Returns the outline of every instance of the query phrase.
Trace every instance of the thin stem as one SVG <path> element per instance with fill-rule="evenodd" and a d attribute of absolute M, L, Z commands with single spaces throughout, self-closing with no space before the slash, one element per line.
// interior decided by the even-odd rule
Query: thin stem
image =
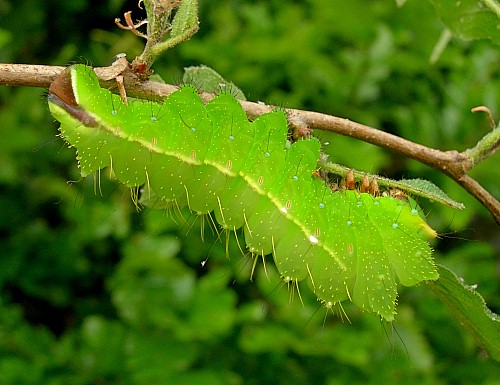
<path fill-rule="evenodd" d="M 145 24 L 149 23 L 148 22 L 147 20 L 143 20 L 137 23 L 133 23 L 131 15 L 131 11 L 124 13 L 124 18 L 126 23 L 125 27 L 122 23 L 121 25 L 121 20 L 118 18 L 115 19 L 115 24 L 121 29 L 131 31 L 134 35 L 138 36 L 147 40 L 148 38 L 147 36 L 138 30 L 138 28 Z"/>
<path fill-rule="evenodd" d="M 198 31 L 197 6 L 197 0 L 185 0 L 181 1 L 175 0 L 162 1 L 152 0 L 144 0 L 148 20 L 147 29 L 147 41 L 142 53 L 136 60 L 140 63 L 144 63 L 149 70 L 156 59 L 160 54 L 193 36 Z M 126 23 L 134 33 L 135 26 L 131 21 Z M 174 18 L 172 18 L 172 11 L 177 8 L 177 10 Z"/>
<path fill-rule="evenodd" d="M 500 4 L 495 0 L 482 0 L 483 3 L 493 12 L 500 18 Z"/>
<path fill-rule="evenodd" d="M 146 53 L 146 49 L 141 56 L 141 59 L 148 63 L 152 63 L 153 60 L 163 52 L 190 38 L 192 36 L 198 31 L 198 25 L 191 28 L 180 35 L 170 38 L 163 42 L 152 45 L 150 49 Z"/>
<path fill-rule="evenodd" d="M 450 41 L 453 36 L 452 32 L 448 29 L 444 29 L 441 34 L 436 45 L 435 45 L 431 54 L 430 60 L 429 60 L 431 64 L 435 64 L 448 45 Z"/>
<path fill-rule="evenodd" d="M 318 167 L 322 170 L 324 170 L 340 176 L 347 179 L 349 173 L 352 173 L 355 181 L 360 182 L 366 177 L 370 181 L 375 180 L 378 186 L 382 186 L 388 189 L 400 189 L 414 196 L 418 196 L 461 210 L 465 208 L 463 204 L 452 200 L 441 190 L 430 182 L 420 179 L 404 180 L 395 180 L 377 175 L 355 170 L 345 166 L 320 159 L 318 162 Z"/>
<path fill-rule="evenodd" d="M 466 170 L 470 170 L 482 161 L 493 155 L 495 153 L 500 149 L 500 125 L 491 132 L 487 134 L 478 142 L 476 146 L 472 148 L 463 152 L 468 156 L 468 161 L 466 165 Z"/>

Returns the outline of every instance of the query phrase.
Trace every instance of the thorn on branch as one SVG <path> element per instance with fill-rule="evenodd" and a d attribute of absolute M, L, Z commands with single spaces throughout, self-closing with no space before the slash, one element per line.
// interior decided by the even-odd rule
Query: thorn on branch
<path fill-rule="evenodd" d="M 124 13 L 124 17 L 126 25 L 125 27 L 121 22 L 120 18 L 116 18 L 115 20 L 115 24 L 121 29 L 130 31 L 135 35 L 143 38 L 147 40 L 148 39 L 147 35 L 146 35 L 138 30 L 138 28 L 148 23 L 148 21 L 146 20 L 142 20 L 136 23 L 133 22 L 131 17 L 132 11 L 127 11 L 129 12 Z"/>
<path fill-rule="evenodd" d="M 115 78 L 116 80 L 117 86 L 122 102 L 126 105 L 128 105 L 128 101 L 125 87 L 124 82 L 124 78 L 122 74 L 120 74 Z"/>

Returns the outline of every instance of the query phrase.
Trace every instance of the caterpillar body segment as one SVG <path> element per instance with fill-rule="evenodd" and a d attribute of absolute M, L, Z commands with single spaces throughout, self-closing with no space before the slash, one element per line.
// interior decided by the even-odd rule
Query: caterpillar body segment
<path fill-rule="evenodd" d="M 53 115 L 61 124 L 61 136 L 76 149 L 82 177 L 110 166 L 118 180 L 130 187 L 144 185 L 146 190 L 167 207 L 181 208 L 186 206 L 199 215 L 211 215 L 223 229 L 234 232 L 242 227 L 247 248 L 257 256 L 272 254 L 278 270 L 285 281 L 295 283 L 306 280 L 320 301 L 329 308 L 345 300 L 350 300 L 362 309 L 379 315 L 386 320 L 394 319 L 398 282 L 408 286 L 438 278 L 432 259 L 432 251 L 427 242 L 436 235 L 419 214 L 415 204 L 407 200 L 352 190 L 334 191 L 320 177 L 316 169 L 320 153 L 320 142 L 312 137 L 291 143 L 287 141 L 287 121 L 285 112 L 276 110 L 261 116 L 252 122 L 248 120 L 238 101 L 228 94 L 221 94 L 205 105 L 193 87 L 185 86 L 176 91 L 162 103 L 133 99 L 126 106 L 119 97 L 100 87 L 97 77 L 91 69 L 83 65 L 74 65 L 63 72 L 49 89 L 49 107 Z M 361 190 L 369 191 L 369 185 L 366 181 Z"/>

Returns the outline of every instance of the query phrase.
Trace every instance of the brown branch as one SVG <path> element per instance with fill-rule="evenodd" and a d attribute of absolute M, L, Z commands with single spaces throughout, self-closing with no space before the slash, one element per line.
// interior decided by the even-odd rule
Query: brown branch
<path fill-rule="evenodd" d="M 489 211 L 496 221 L 500 224 L 500 202 L 496 199 L 476 181 L 467 175 L 467 171 L 477 164 L 472 164 L 467 150 L 463 152 L 451 151 L 442 151 L 430 148 L 382 131 L 343 118 L 315 112 L 293 109 L 286 109 L 289 117 L 289 123 L 292 128 L 306 128 L 330 131 L 343 135 L 352 137 L 399 153 L 416 160 L 448 175 L 484 205 Z M 176 90 L 177 86 L 149 81 L 142 82 L 133 74 L 124 58 L 119 58 L 112 66 L 108 67 L 95 68 L 96 73 L 101 78 L 101 86 L 117 90 L 115 78 L 119 75 L 123 75 L 125 87 L 129 96 L 151 99 L 161 99 L 166 97 Z M 49 87 L 55 77 L 66 67 L 16 64 L 0 64 L 0 85 L 19 86 Z M 258 103 L 240 101 L 250 120 L 277 107 Z M 206 102 L 215 96 L 207 93 L 201 93 L 201 97 Z"/>
<path fill-rule="evenodd" d="M 29 65 L 23 64 L 0 64 L 0 85 L 11 86 L 21 86 L 44 87 L 48 88 L 55 78 L 65 67 L 59 66 Z"/>

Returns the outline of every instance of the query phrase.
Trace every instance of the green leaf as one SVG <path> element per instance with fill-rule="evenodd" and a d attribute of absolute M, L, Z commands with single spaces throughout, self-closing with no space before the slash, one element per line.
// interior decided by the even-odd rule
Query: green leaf
<path fill-rule="evenodd" d="M 211 93 L 218 93 L 221 91 L 226 90 L 238 100 L 246 100 L 244 93 L 233 83 L 224 79 L 221 75 L 211 68 L 207 66 L 202 65 L 200 66 L 193 66 L 184 68 L 183 82 L 192 84 L 204 91 Z"/>
<path fill-rule="evenodd" d="M 427 180 L 421 179 L 403 179 L 396 182 L 394 186 L 415 195 L 419 196 L 424 197 L 432 201 L 435 201 L 457 209 L 463 210 L 466 207 L 461 203 L 457 202 L 452 199 L 443 191 L 437 186 L 431 182 Z"/>
<path fill-rule="evenodd" d="M 477 343 L 487 351 L 493 359 L 500 361 L 500 317 L 489 309 L 480 294 L 475 291 L 475 287 L 466 285 L 463 280 L 454 273 L 443 266 L 437 265 L 440 278 L 435 281 L 427 281 L 427 283 L 434 292 L 447 306 L 459 320 L 463 326 L 473 336 Z"/>
<path fill-rule="evenodd" d="M 439 16 L 449 29 L 457 36 L 465 40 L 480 39 L 486 38 L 491 39 L 493 43 L 500 44 L 500 5 L 497 0 L 484 0 L 480 1 L 474 0 L 429 0 L 434 6 Z"/>

